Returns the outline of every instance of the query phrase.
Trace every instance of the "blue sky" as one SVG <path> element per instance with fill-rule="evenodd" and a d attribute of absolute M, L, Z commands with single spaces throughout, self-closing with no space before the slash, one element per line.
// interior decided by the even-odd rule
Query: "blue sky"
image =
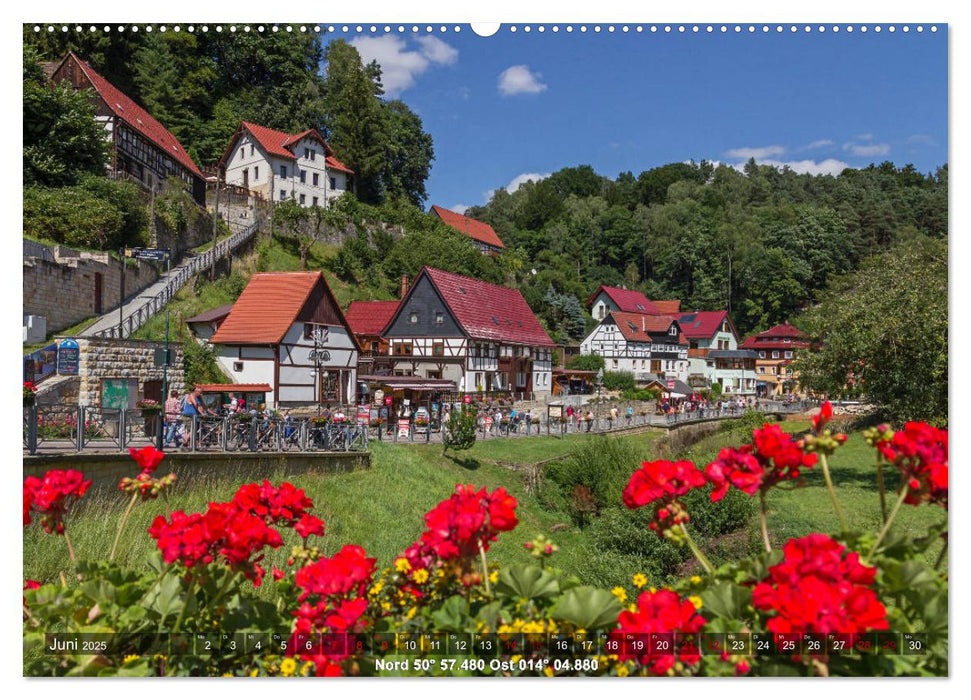
<path fill-rule="evenodd" d="M 514 186 L 531 176 L 541 177 L 565 166 L 588 164 L 610 178 L 625 170 L 638 172 L 673 161 L 708 159 L 737 165 L 751 156 L 764 163 L 787 163 L 800 172 L 829 172 L 889 160 L 930 172 L 947 161 L 947 29 L 941 24 L 936 32 L 896 31 L 841 31 L 783 32 L 732 32 L 673 32 L 613 33 L 536 31 L 511 33 L 507 24 L 494 37 L 479 38 L 465 24 L 461 33 L 420 33 L 328 34 L 323 39 L 348 38 L 367 59 L 375 58 L 383 65 L 388 95 L 401 98 L 419 114 L 434 139 L 436 157 L 427 186 L 430 204 L 454 208 L 485 203 L 492 189 Z"/>

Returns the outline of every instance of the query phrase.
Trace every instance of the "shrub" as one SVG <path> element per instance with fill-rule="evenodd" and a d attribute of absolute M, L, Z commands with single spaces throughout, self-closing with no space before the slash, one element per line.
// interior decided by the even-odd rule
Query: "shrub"
<path fill-rule="evenodd" d="M 636 389 L 636 384 L 632 372 L 620 371 L 606 371 L 603 375 L 603 385 L 604 389 L 612 391 L 632 391 Z"/>
<path fill-rule="evenodd" d="M 566 368 L 570 369 L 588 371 L 597 371 L 604 368 L 605 364 L 604 358 L 599 355 L 578 355 L 568 359 L 566 363 Z"/>

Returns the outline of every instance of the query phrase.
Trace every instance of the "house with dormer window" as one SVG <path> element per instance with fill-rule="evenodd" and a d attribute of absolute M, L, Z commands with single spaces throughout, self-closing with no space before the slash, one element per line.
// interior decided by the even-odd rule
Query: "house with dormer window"
<path fill-rule="evenodd" d="M 518 290 L 431 268 L 424 267 L 407 291 L 381 335 L 387 342 L 392 376 L 452 381 L 451 390 L 467 393 L 488 392 L 505 392 L 545 397 L 552 391 L 552 353 L 555 345 Z"/>
<path fill-rule="evenodd" d="M 598 355 L 604 358 L 606 370 L 630 372 L 638 383 L 647 383 L 660 379 L 673 379 L 686 382 L 688 374 L 688 342 L 677 319 L 668 315 L 633 313 L 621 311 L 609 311 L 601 322 L 581 343 L 581 355 Z"/>
<path fill-rule="evenodd" d="M 325 206 L 347 191 L 353 191 L 353 171 L 341 162 L 316 128 L 296 134 L 290 134 L 247 122 L 242 121 L 218 164 L 225 184 L 240 186 L 273 202 L 293 200 L 302 206 Z"/>
<path fill-rule="evenodd" d="M 798 351 L 810 346 L 803 332 L 786 322 L 746 338 L 740 347 L 757 353 L 756 366 L 756 390 L 758 395 L 771 397 L 796 392 L 798 385 L 798 376 L 790 366 Z"/>

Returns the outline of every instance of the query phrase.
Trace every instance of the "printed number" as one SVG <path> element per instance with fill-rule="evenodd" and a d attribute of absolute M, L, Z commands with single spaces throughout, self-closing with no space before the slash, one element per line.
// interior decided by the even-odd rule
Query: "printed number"
<path fill-rule="evenodd" d="M 568 642 L 564 640 L 557 640 L 556 642 L 556 646 L 558 650 L 564 651 L 568 649 Z"/>
<path fill-rule="evenodd" d="M 844 640 L 840 639 L 836 639 L 838 640 L 833 640 L 832 647 L 834 651 L 840 651 L 844 649 Z"/>
<path fill-rule="evenodd" d="M 482 649 L 485 650 L 492 650 L 492 641 L 490 640 L 485 640 L 480 643 Z"/>
<path fill-rule="evenodd" d="M 789 651 L 795 649 L 795 642 L 787 640 L 783 640 L 782 647 L 784 651 Z"/>
<path fill-rule="evenodd" d="M 656 646 L 657 650 L 662 651 L 666 650 L 670 647 L 667 640 L 659 640 Z"/>
<path fill-rule="evenodd" d="M 230 650 L 236 651 L 236 644 L 235 640 L 231 640 L 230 643 Z"/>
<path fill-rule="evenodd" d="M 732 650 L 744 650 L 745 646 L 744 642 L 740 640 L 732 640 Z"/>
<path fill-rule="evenodd" d="M 910 650 L 919 650 L 922 648 L 922 644 L 920 640 L 908 640 Z"/>
<path fill-rule="evenodd" d="M 464 640 L 457 640 L 456 643 L 457 649 L 460 651 L 465 651 L 466 649 L 466 641 Z"/>
<path fill-rule="evenodd" d="M 757 649 L 761 651 L 766 651 L 769 649 L 769 645 L 768 640 L 757 640 Z"/>
<path fill-rule="evenodd" d="M 257 650 L 261 650 L 262 646 L 260 641 L 257 641 L 255 645 L 255 647 Z"/>
<path fill-rule="evenodd" d="M 211 642 L 207 640 L 205 643 L 205 648 L 207 651 L 211 650 Z"/>
<path fill-rule="evenodd" d="M 809 650 L 813 651 L 817 651 L 821 648 L 819 640 L 810 640 L 808 644 Z"/>

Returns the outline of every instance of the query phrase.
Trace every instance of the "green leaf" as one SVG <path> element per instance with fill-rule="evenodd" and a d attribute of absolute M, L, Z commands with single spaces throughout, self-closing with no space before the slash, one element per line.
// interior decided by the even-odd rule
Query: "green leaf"
<path fill-rule="evenodd" d="M 157 591 L 154 596 L 150 593 L 148 597 L 148 608 L 159 613 L 163 620 L 170 615 L 177 614 L 183 604 L 181 597 L 181 587 L 179 578 L 176 576 L 165 576 L 159 582 L 156 587 Z"/>
<path fill-rule="evenodd" d="M 619 613 L 624 609 L 621 604 L 615 596 L 607 591 L 591 586 L 580 586 L 571 589 L 562 595 L 550 610 L 550 617 L 572 623 L 578 627 L 588 630 L 599 628 L 615 622 Z"/>
<path fill-rule="evenodd" d="M 542 598 L 549 598 L 560 592 L 560 588 L 556 579 L 550 572 L 546 571 L 535 565 L 525 565 L 519 564 L 507 568 L 502 571 L 495 586 L 497 594 L 527 599 Z"/>
<path fill-rule="evenodd" d="M 467 602 L 462 596 L 456 595 L 446 600 L 440 608 L 431 613 L 431 619 L 434 624 L 435 629 L 445 631 L 460 632 L 465 630 L 468 626 L 469 607 Z"/>
<path fill-rule="evenodd" d="M 751 590 L 728 582 L 722 582 L 701 593 L 701 597 L 704 609 L 711 612 L 720 617 L 730 619 L 740 619 L 745 617 L 745 610 L 751 603 Z"/>

